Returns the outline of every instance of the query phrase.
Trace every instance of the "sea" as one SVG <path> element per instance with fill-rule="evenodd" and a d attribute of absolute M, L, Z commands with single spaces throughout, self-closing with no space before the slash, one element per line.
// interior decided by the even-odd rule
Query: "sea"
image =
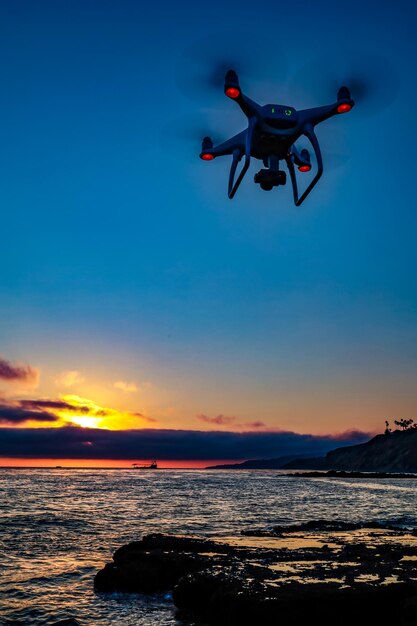
<path fill-rule="evenodd" d="M 177 619 L 170 594 L 150 595 L 94 592 L 93 576 L 112 556 L 117 547 L 155 532 L 213 537 L 236 536 L 243 530 L 322 519 L 361 522 L 375 520 L 417 529 L 416 482 L 412 479 L 291 478 L 277 471 L 165 470 L 13 469 L 0 469 L 0 626 L 52 626 L 63 620 L 87 626 L 179 626 L 185 623 Z"/>

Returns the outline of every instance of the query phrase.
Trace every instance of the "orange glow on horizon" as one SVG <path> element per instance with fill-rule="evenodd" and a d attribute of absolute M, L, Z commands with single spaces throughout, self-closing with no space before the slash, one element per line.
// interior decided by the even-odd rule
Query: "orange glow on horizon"
<path fill-rule="evenodd" d="M 0 459 L 0 468 L 12 467 L 17 468 L 57 468 L 57 466 L 63 469 L 77 468 L 92 469 L 102 468 L 115 469 L 132 469 L 132 463 L 145 464 L 149 464 L 152 460 L 140 460 L 136 459 L 128 460 L 96 459 L 58 459 L 42 458 L 38 459 L 20 458 L 12 458 L 4 457 Z M 238 463 L 243 461 L 235 460 L 165 460 L 157 460 L 158 468 L 163 469 L 200 469 L 214 465 Z"/>

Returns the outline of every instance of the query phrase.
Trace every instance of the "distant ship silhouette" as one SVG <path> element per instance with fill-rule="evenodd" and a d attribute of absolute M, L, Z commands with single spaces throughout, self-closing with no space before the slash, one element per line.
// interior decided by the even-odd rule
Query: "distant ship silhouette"
<path fill-rule="evenodd" d="M 158 469 L 158 466 L 156 461 L 153 461 L 153 462 L 147 465 L 142 465 L 135 463 L 132 464 L 132 468 L 135 469 Z"/>

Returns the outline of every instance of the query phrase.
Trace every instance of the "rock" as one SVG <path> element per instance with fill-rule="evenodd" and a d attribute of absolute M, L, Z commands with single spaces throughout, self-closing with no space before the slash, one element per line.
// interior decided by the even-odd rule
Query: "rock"
<path fill-rule="evenodd" d="M 375 550 L 364 544 L 345 544 L 340 553 L 339 558 L 342 560 L 366 560 L 371 561 L 375 559 L 376 554 Z"/>
<path fill-rule="evenodd" d="M 97 573 L 94 582 L 95 589 L 101 591 L 153 592 L 171 589 L 182 576 L 199 570 L 207 565 L 207 559 L 194 554 L 165 552 L 158 549 L 150 552 L 136 551 L 127 553 L 122 556 L 118 554 L 114 562 L 107 565 Z"/>
<path fill-rule="evenodd" d="M 215 624 L 227 624 L 231 626 L 235 624 L 259 624 L 266 625 L 273 622 L 268 622 L 268 613 L 274 616 L 276 624 L 277 614 L 268 604 L 272 603 L 276 607 L 276 598 L 269 598 L 266 585 L 252 578 L 246 570 L 235 570 L 226 568 L 221 571 L 215 571 L 207 570 L 182 578 L 174 588 L 173 599 L 176 606 L 180 609 L 186 610 Z"/>
<path fill-rule="evenodd" d="M 277 525 L 270 529 L 246 529 L 241 531 L 241 534 L 247 536 L 257 536 L 261 537 L 276 536 L 278 537 L 284 534 L 306 532 L 349 532 L 362 529 L 389 530 L 399 534 L 409 532 L 404 529 L 387 522 L 382 522 L 375 520 L 360 522 L 348 522 L 341 520 L 332 520 L 318 519 L 297 524 L 285 525 Z"/>
<path fill-rule="evenodd" d="M 417 621 L 417 596 L 408 597 L 404 603 L 403 609 L 403 613 L 402 611 L 404 621 L 408 622 Z"/>
<path fill-rule="evenodd" d="M 94 583 L 97 591 L 159 592 L 172 593 L 173 603 L 186 618 L 201 620 L 209 624 L 233 626 L 255 625 L 274 626 L 281 623 L 290 626 L 316 621 L 322 626 L 334 626 L 336 619 L 339 626 L 367 626 L 374 623 L 380 626 L 402 626 L 414 619 L 417 603 L 417 588 L 415 562 L 400 560 L 416 548 L 392 541 L 392 535 L 387 533 L 385 542 L 380 539 L 371 546 L 366 544 L 361 532 L 361 541 L 344 544 L 341 549 L 331 543 L 318 547 L 273 548 L 274 542 L 267 547 L 235 546 L 203 539 L 154 534 L 122 547 L 115 552 L 113 560 L 97 573 Z M 319 537 L 323 536 L 323 527 L 340 528 L 340 522 L 321 520 L 302 526 L 309 529 L 320 527 Z M 394 581 L 400 581 L 381 585 L 383 580 Z"/>
<path fill-rule="evenodd" d="M 204 539 L 156 534 L 149 534 L 139 541 L 132 542 L 116 550 L 113 557 L 113 562 L 108 564 L 95 575 L 94 584 L 96 590 L 103 591 L 152 592 L 170 590 L 182 576 L 201 570 L 209 564 L 214 562 L 214 556 L 207 556 L 214 553 L 220 557 L 233 553 L 232 547 Z"/>
<path fill-rule="evenodd" d="M 319 471 L 299 472 L 288 474 L 282 474 L 286 477 L 303 478 L 335 478 L 362 479 L 408 479 L 417 478 L 417 474 L 407 473 L 374 472 L 347 471 L 341 470 L 331 470 L 327 471 Z"/>
<path fill-rule="evenodd" d="M 361 524 L 339 520 L 326 520 L 320 519 L 318 520 L 313 520 L 303 523 L 284 526 L 274 526 L 273 529 L 274 533 L 279 534 L 293 532 L 302 532 L 325 531 L 329 532 L 332 531 L 339 531 L 348 532 L 362 527 Z"/>
<path fill-rule="evenodd" d="M 173 599 L 177 607 L 215 625 L 234 626 L 252 626 L 257 623 L 266 626 L 275 626 L 282 623 L 291 626 L 297 626 L 304 623 L 318 623 L 322 626 L 333 626 L 336 619 L 339 626 L 350 626 L 354 623 L 360 626 L 376 623 L 381 626 L 399 626 L 398 613 L 409 591 L 407 585 L 390 585 L 383 588 L 369 585 L 353 589 L 344 589 L 335 584 L 323 583 L 317 584 L 293 583 L 277 589 L 270 588 L 255 581 L 243 581 L 229 572 L 215 573 L 206 571 L 182 578 L 174 589 Z"/>
<path fill-rule="evenodd" d="M 138 541 L 132 542 L 116 550 L 113 558 L 116 563 L 119 563 L 126 558 L 129 559 L 135 558 L 135 554 L 156 550 L 195 553 L 210 552 L 212 551 L 221 552 L 223 548 L 217 543 L 206 539 L 178 536 L 166 535 L 159 533 L 155 533 L 145 536 L 142 540 Z M 230 550 L 229 546 L 225 545 L 223 550 L 226 554 Z"/>

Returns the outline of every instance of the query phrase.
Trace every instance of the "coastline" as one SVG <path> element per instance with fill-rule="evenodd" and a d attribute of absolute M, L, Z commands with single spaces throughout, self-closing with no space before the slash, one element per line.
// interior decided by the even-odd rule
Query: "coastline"
<path fill-rule="evenodd" d="M 368 472 L 356 471 L 334 470 L 323 471 L 318 469 L 317 471 L 306 471 L 280 474 L 281 476 L 299 478 L 341 478 L 364 479 L 413 479 L 417 478 L 417 474 L 403 472 L 399 473 L 391 472 Z"/>

